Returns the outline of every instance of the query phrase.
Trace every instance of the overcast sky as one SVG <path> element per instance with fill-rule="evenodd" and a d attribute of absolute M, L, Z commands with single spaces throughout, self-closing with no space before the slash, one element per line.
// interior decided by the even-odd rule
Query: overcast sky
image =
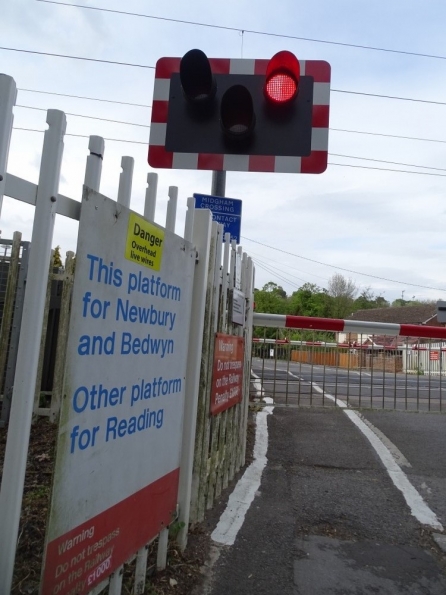
<path fill-rule="evenodd" d="M 54 93 L 151 106 L 155 63 L 161 56 L 181 56 L 196 46 L 210 57 L 269 58 L 285 48 L 301 59 L 329 61 L 333 70 L 330 115 L 329 164 L 325 174 L 313 175 L 227 172 L 226 196 L 243 200 L 242 247 L 256 262 L 256 288 L 274 280 L 290 294 L 306 281 L 326 288 L 328 280 L 337 271 L 354 280 L 360 289 L 369 288 L 388 299 L 446 299 L 446 179 L 446 128 L 446 50 L 444 42 L 446 4 L 439 0 L 402 0 L 366 2 L 362 0 L 278 0 L 270 5 L 254 0 L 152 2 L 148 0 L 83 0 L 76 7 L 32 0 L 16 0 L 2 6 L 1 47 L 97 59 L 85 61 L 0 49 L 0 71 L 13 77 L 19 89 L 7 172 L 37 183 L 43 134 L 20 129 L 45 130 L 46 108 L 60 109 L 67 113 L 67 135 L 65 144 L 60 192 L 80 201 L 89 134 L 132 142 L 106 141 L 101 192 L 116 199 L 122 155 L 135 158 L 132 208 L 142 214 L 146 182 L 150 108 L 59 96 Z M 164 225 L 168 186 L 179 186 L 177 233 L 182 233 L 188 195 L 211 192 L 211 172 L 159 170 L 156 222 Z M 21 231 L 25 240 L 31 239 L 33 208 L 5 197 L 1 217 L 2 238 L 11 238 L 14 231 Z M 63 252 L 76 249 L 77 223 L 58 216 L 53 245 L 60 245 Z M 87 9 L 79 6 L 103 8 L 159 18 L 155 19 Z M 421 138 L 437 142 L 392 138 L 386 135 Z M 124 62 L 135 66 L 104 64 L 101 60 Z M 415 172 L 406 174 L 381 170 L 385 168 Z M 393 50 L 381 51 L 350 46 L 354 45 Z M 424 100 L 410 101 L 391 99 L 387 96 Z M 95 118 L 117 120 L 124 123 L 106 122 Z M 296 37 L 323 41 L 305 41 Z"/>

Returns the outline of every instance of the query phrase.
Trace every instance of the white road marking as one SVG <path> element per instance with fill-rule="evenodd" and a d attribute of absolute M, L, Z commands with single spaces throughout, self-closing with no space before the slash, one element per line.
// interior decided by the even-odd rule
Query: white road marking
<path fill-rule="evenodd" d="M 419 522 L 438 530 L 443 531 L 443 527 L 435 514 L 429 507 L 418 492 L 411 483 L 399 465 L 397 460 L 391 451 L 383 442 L 378 435 L 379 430 L 372 425 L 369 421 L 366 425 L 359 413 L 348 408 L 345 402 L 332 396 L 328 393 L 323 391 L 318 385 L 312 383 L 313 387 L 319 392 L 324 394 L 324 396 L 334 401 L 366 437 L 379 456 L 395 486 L 401 491 L 412 514 Z"/>
<path fill-rule="evenodd" d="M 443 532 L 443 527 L 434 513 L 425 502 L 419 493 L 410 482 L 405 474 L 396 462 L 388 448 L 384 445 L 378 437 L 360 418 L 357 412 L 348 409 L 343 411 L 351 420 L 364 434 L 368 439 L 378 454 L 395 486 L 401 491 L 412 514 L 421 523 Z"/>
<path fill-rule="evenodd" d="M 266 406 L 256 416 L 256 430 L 254 450 L 254 459 L 238 482 L 234 490 L 229 498 L 227 506 L 211 536 L 213 541 L 223 545 L 233 545 L 238 532 L 242 526 L 247 512 L 260 486 L 262 474 L 267 462 L 268 435 L 267 416 L 273 411 L 274 407 L 270 406 Z M 269 403 L 273 400 L 267 397 L 263 399 Z"/>
<path fill-rule="evenodd" d="M 343 408 L 347 408 L 348 406 L 346 402 L 340 399 L 336 398 L 330 394 L 326 392 L 324 392 L 322 388 L 318 386 L 314 381 L 313 383 L 311 383 L 313 388 L 318 392 L 322 394 L 329 399 L 335 402 L 339 407 Z"/>
<path fill-rule="evenodd" d="M 257 375 L 251 370 L 251 375 L 254 379 L 254 381 L 252 381 L 253 386 L 256 391 L 257 395 L 257 398 L 261 398 L 263 394 L 263 388 L 261 382 L 260 377 Z"/>
<path fill-rule="evenodd" d="M 361 414 L 358 411 L 358 414 L 361 419 L 378 437 L 389 450 L 397 463 L 401 467 L 413 467 L 393 442 L 383 433 L 377 428 Z"/>
<path fill-rule="evenodd" d="M 290 371 L 287 372 L 287 373 L 294 378 L 298 379 L 300 381 L 304 381 L 304 379 L 296 375 Z"/>

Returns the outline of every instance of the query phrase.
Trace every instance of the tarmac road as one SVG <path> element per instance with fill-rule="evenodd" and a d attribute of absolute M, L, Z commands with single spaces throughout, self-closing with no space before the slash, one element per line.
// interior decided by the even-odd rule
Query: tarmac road
<path fill-rule="evenodd" d="M 446 556 L 432 537 L 442 531 L 422 525 L 412 514 L 401 491 L 396 488 L 382 462 L 368 440 L 340 408 L 292 408 L 276 407 L 268 417 L 269 441 L 266 464 L 259 489 L 233 546 L 221 546 L 207 588 L 201 592 L 211 595 L 355 595 L 374 593 L 382 595 L 415 594 L 444 595 L 446 591 Z M 446 456 L 445 452 L 446 416 L 435 414 L 418 414 L 396 411 L 366 412 L 364 418 L 387 436 L 389 446 L 401 453 L 400 464 L 410 481 L 417 487 L 442 524 L 446 527 Z"/>

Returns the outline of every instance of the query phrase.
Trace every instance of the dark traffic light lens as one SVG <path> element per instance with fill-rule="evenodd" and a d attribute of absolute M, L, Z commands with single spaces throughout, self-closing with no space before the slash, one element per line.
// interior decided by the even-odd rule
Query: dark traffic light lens
<path fill-rule="evenodd" d="M 181 60 L 180 65 L 180 79 L 182 88 L 187 99 L 193 103 L 206 103 L 214 98 L 216 90 L 216 86 L 215 81 L 208 58 L 201 50 L 193 49 L 186 53 Z"/>
<path fill-rule="evenodd" d="M 221 123 L 223 130 L 228 137 L 234 140 L 244 140 L 250 136 L 255 126 L 255 117 L 252 97 L 247 88 L 241 85 L 234 85 L 227 90 L 224 94 L 221 101 Z"/>
<path fill-rule="evenodd" d="M 296 95 L 297 89 L 297 85 L 295 79 L 286 73 L 276 73 L 267 81 L 265 90 L 268 98 L 277 103 L 284 103 L 290 101 Z"/>

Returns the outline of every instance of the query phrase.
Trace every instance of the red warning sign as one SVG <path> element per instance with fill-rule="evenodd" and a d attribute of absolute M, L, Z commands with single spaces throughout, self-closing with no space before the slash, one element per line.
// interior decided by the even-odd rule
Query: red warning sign
<path fill-rule="evenodd" d="M 231 407 L 242 400 L 243 374 L 244 344 L 244 339 L 241 337 L 217 333 L 215 339 L 213 371 L 211 395 L 211 414 L 215 415 Z"/>

